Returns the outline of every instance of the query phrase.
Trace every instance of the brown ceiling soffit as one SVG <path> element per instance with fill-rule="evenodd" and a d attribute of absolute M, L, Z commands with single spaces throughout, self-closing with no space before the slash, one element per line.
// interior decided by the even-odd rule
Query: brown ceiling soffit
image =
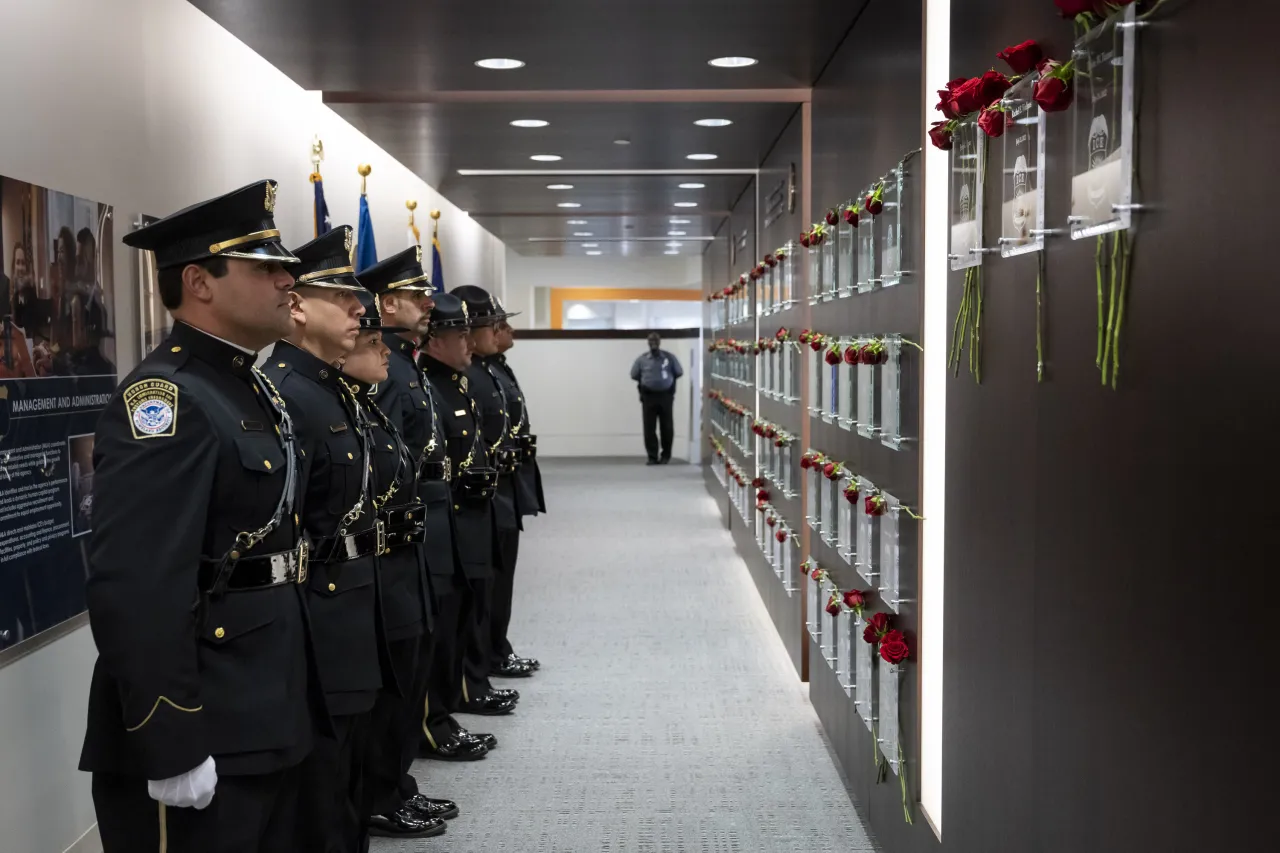
<path fill-rule="evenodd" d="M 699 337 L 701 330 L 696 327 L 683 329 L 612 329 L 590 330 L 542 329 L 514 329 L 515 339 L 532 340 L 545 340 L 568 339 L 584 340 L 601 339 L 646 339 L 652 333 L 657 333 L 662 339 L 686 339 Z"/>
<path fill-rule="evenodd" d="M 782 88 L 778 89 L 670 89 L 636 90 L 521 90 L 403 91 L 323 91 L 323 101 L 327 104 L 413 104 L 454 103 L 756 103 L 805 103 L 811 100 L 811 88 Z"/>
<path fill-rule="evenodd" d="M 477 210 L 468 211 L 471 218 L 545 218 L 549 219 L 560 218 L 579 218 L 587 216 L 594 218 L 641 218 L 645 217 L 666 218 L 673 216 L 725 217 L 731 213 L 727 210 L 682 210 L 668 211 L 664 208 L 662 212 L 649 211 L 611 212 L 581 211 L 564 213 L 543 211 L 513 212 L 492 212 Z"/>

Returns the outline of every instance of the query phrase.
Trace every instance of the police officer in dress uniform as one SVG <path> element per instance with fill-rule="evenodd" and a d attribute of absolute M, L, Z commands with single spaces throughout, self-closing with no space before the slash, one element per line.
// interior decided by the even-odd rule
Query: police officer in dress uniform
<path fill-rule="evenodd" d="M 536 437 L 531 430 L 525 397 L 504 354 L 514 346 L 513 328 L 503 318 L 495 325 L 495 342 L 498 353 L 485 359 L 486 364 L 500 381 L 513 425 L 511 432 L 515 441 L 519 460 L 515 482 L 519 511 L 523 517 L 530 517 L 546 511 L 540 472 L 536 457 Z M 500 675 L 505 666 L 522 663 L 534 670 L 540 669 L 540 664 L 537 660 L 516 655 L 507 635 L 511 612 L 513 588 L 509 582 L 504 591 L 505 601 L 495 597 L 492 638 L 495 673 Z M 511 556 L 511 571 L 513 580 L 515 557 L 514 552 Z M 502 306 L 498 302 L 498 311 L 502 313 Z"/>
<path fill-rule="evenodd" d="M 483 660 L 491 675 L 511 678 L 528 677 L 533 674 L 535 661 L 520 659 L 498 649 L 505 644 L 511 613 L 514 574 L 523 515 L 517 483 L 520 451 L 516 441 L 515 395 L 509 396 L 496 369 L 487 361 L 499 354 L 496 325 L 513 315 L 501 310 L 495 297 L 478 286 L 464 286 L 451 291 L 466 304 L 471 318 L 470 341 L 473 356 L 467 374 L 473 394 L 480 408 L 485 440 L 499 473 L 494 503 L 495 538 L 494 579 L 488 588 L 489 598 L 485 603 L 481 628 L 483 641 Z"/>
<path fill-rule="evenodd" d="M 497 485 L 497 472 L 492 466 L 483 434 L 480 411 L 471 395 L 467 370 L 472 366 L 468 334 L 470 321 L 466 304 L 451 294 L 438 294 L 430 317 L 431 336 L 420 360 L 440 405 L 451 470 L 451 493 L 458 532 L 458 549 L 469 585 L 460 609 L 460 646 L 451 654 L 462 672 L 456 687 L 449 686 L 443 699 L 450 710 L 486 715 L 508 714 L 513 710 L 519 695 L 514 691 L 495 690 L 489 682 L 487 622 L 487 607 L 493 575 L 494 528 L 493 501 Z"/>
<path fill-rule="evenodd" d="M 428 277 L 422 270 L 420 249 L 414 246 L 362 272 L 361 281 L 375 293 L 386 321 L 406 330 L 397 332 L 384 330 L 383 339 L 389 350 L 388 379 L 377 387 L 376 402 L 415 454 L 419 468 L 418 493 L 426 508 L 425 531 L 425 556 L 436 607 L 435 629 L 423 639 L 412 689 L 418 724 L 404 748 L 400 793 L 407 803 L 425 801 L 407 768 L 417 756 L 453 761 L 481 760 L 498 742 L 492 734 L 470 733 L 451 716 L 447 697 L 460 689 L 461 612 L 468 586 L 457 548 L 457 535 L 450 484 L 451 464 L 440 414 L 441 406 L 415 359 L 415 348 L 430 332 L 430 313 L 434 304 Z"/>
<path fill-rule="evenodd" d="M 304 806 L 313 815 L 308 828 L 318 836 L 299 849 L 344 853 L 366 849 L 368 842 L 360 783 L 370 715 L 380 688 L 396 689 L 386 650 L 379 596 L 378 558 L 386 534 L 376 517 L 371 490 L 370 429 L 350 390 L 343 385 L 338 363 L 354 349 L 364 308 L 357 295 L 363 291 L 349 260 L 351 227 L 340 226 L 294 251 L 301 262 L 292 270 L 296 280 L 291 303 L 296 332 L 276 344 L 265 370 L 287 403 L 299 438 L 303 478 L 302 525 L 312 545 L 307 593 L 318 666 L 336 737 L 319 739 L 312 757 Z"/>
<path fill-rule="evenodd" d="M 373 504 L 385 534 L 385 546 L 380 557 L 382 603 L 391 662 L 404 695 L 385 689 L 379 693 L 372 713 L 370 737 L 363 776 L 364 811 L 372 835 L 388 837 L 429 837 L 445 832 L 444 819 L 458 816 L 459 809 L 452 801 L 430 799 L 419 793 L 409 770 L 416 751 L 420 711 L 412 690 L 422 650 L 430 650 L 433 598 L 424 558 L 426 508 L 418 494 L 418 464 L 416 456 L 403 440 L 398 429 L 376 404 L 377 387 L 388 379 L 388 350 L 382 334 L 407 331 L 406 327 L 388 327 L 383 324 L 375 296 L 367 290 L 358 295 L 365 311 L 360 320 L 361 332 L 354 350 L 343 362 L 344 381 L 372 425 Z M 411 788 L 406 791 L 402 782 L 407 776 Z"/>
<path fill-rule="evenodd" d="M 99 653 L 90 689 L 87 730 L 80 767 L 93 773 L 93 797 L 104 851 L 116 853 L 169 849 L 213 853 L 268 853 L 297 849 L 299 797 L 315 728 L 329 730 L 322 696 L 309 660 L 308 620 L 302 584 L 307 581 L 307 550 L 295 512 L 299 468 L 291 419 L 270 383 L 253 367 L 257 351 L 292 330 L 287 265 L 298 260 L 281 245 L 273 217 L 276 182 L 263 181 L 186 209 L 123 237 L 126 245 L 155 252 L 161 299 L 176 321 L 171 335 L 125 378 L 103 411 L 95 437 L 95 505 L 87 595 L 91 626 Z"/>

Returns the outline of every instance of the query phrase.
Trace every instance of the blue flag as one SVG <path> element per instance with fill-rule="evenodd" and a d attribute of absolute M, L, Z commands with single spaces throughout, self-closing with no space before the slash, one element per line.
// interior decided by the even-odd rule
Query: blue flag
<path fill-rule="evenodd" d="M 325 199 L 322 180 L 318 174 L 313 174 L 312 179 L 314 190 L 314 202 L 313 211 L 315 238 L 332 230 L 332 223 Z"/>
<path fill-rule="evenodd" d="M 361 195 L 359 203 L 359 211 L 356 252 L 354 266 L 357 274 L 377 263 L 377 253 L 373 228 L 366 197 Z"/>
<path fill-rule="evenodd" d="M 432 244 L 432 260 L 431 281 L 434 292 L 439 293 L 445 292 L 444 280 L 442 262 L 439 242 L 437 237 L 433 237 Z"/>

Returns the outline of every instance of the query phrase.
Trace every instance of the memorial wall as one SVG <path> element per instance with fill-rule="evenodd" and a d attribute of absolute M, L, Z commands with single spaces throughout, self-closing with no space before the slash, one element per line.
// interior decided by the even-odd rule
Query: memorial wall
<path fill-rule="evenodd" d="M 1254 651 L 1263 645 L 1271 580 L 1267 483 L 1278 466 L 1267 439 L 1276 432 L 1274 320 L 1280 299 L 1271 287 L 1263 221 L 1280 181 L 1265 165 L 1276 116 L 1227 80 L 1247 80 L 1269 48 L 1240 8 L 1190 2 L 1091 3 L 994 0 L 951 5 L 948 72 L 926 80 L 927 6 L 870 1 L 761 169 L 758 220 L 749 227 L 738 209 L 718 238 L 753 230 L 761 235 L 756 255 L 743 257 L 719 239 L 704 262 L 708 346 L 704 404 L 709 486 L 847 776 L 849 794 L 887 853 L 1262 850 L 1275 845 L 1260 821 L 1271 768 L 1248 759 L 1255 736 L 1274 744 Z M 945 651 L 938 683 L 925 678 L 931 629 Z M 938 554 L 926 558 L 926 526 L 946 518 Z M 926 717 L 941 713 L 934 756 L 926 760 Z M 940 222 L 945 248 L 925 252 L 929 221 Z M 925 379 L 930 357 L 940 358 L 943 395 Z"/>

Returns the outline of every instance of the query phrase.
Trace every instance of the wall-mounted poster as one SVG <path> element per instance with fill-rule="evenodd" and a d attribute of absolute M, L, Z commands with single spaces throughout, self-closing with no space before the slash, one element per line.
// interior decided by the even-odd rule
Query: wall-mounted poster
<path fill-rule="evenodd" d="M 93 438 L 98 416 L 117 384 L 114 305 L 112 207 L 7 177 L 0 177 L 0 482 L 0 652 L 83 612 L 88 534 L 92 527 L 93 475 Z"/>

